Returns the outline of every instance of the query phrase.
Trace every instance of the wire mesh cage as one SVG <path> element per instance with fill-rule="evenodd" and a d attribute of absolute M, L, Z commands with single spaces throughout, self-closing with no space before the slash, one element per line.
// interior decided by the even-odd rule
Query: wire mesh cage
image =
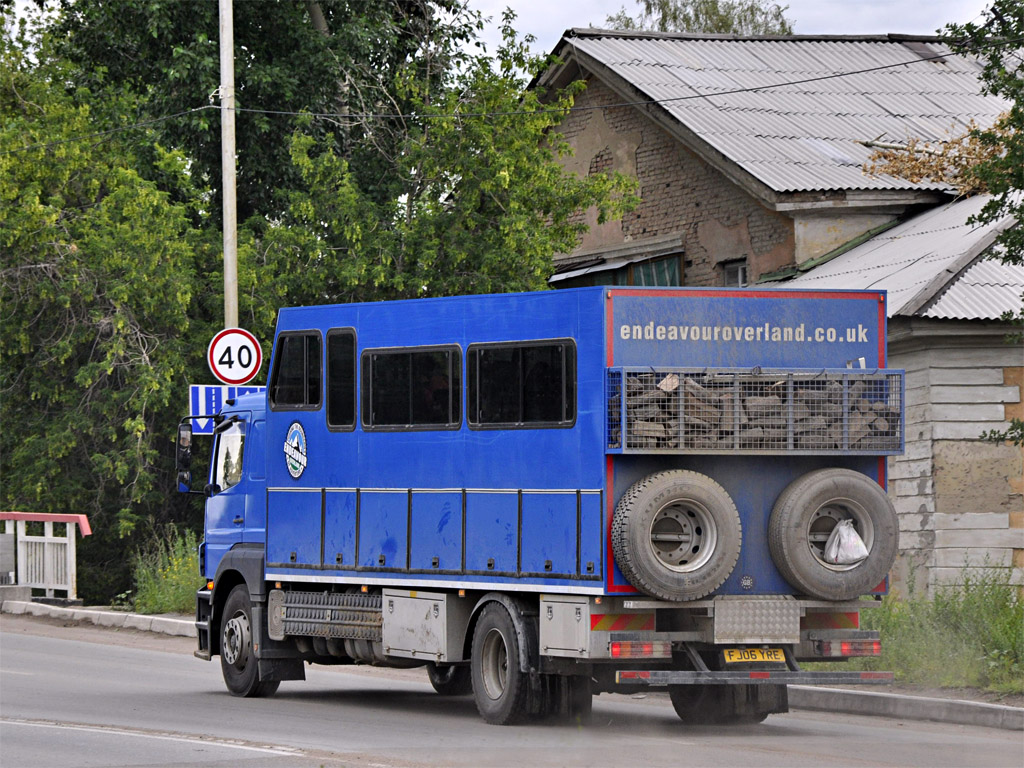
<path fill-rule="evenodd" d="M 718 451 L 762 453 L 900 453 L 903 448 L 903 373 L 899 371 L 823 370 L 647 369 L 609 369 L 608 374 L 608 450 L 631 452 L 701 452 Z"/>

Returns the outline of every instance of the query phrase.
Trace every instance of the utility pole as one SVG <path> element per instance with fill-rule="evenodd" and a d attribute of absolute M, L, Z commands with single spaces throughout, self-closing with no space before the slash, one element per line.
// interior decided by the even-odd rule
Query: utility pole
<path fill-rule="evenodd" d="M 221 107 L 223 231 L 224 285 L 224 328 L 238 327 L 237 267 L 237 225 L 235 147 L 235 105 L 232 0 L 219 0 L 220 69 L 221 77 L 220 95 Z"/>

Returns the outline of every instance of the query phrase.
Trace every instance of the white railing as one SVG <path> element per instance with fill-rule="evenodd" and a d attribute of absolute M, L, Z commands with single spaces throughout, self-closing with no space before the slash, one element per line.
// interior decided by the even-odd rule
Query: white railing
<path fill-rule="evenodd" d="M 92 534 L 86 515 L 13 512 L 0 512 L 0 518 L 3 522 L 5 536 L 9 534 L 9 521 L 15 522 L 17 585 L 45 591 L 46 597 L 56 597 L 55 592 L 62 591 L 69 600 L 76 598 L 77 583 L 76 564 L 76 528 L 80 528 L 83 536 Z M 43 534 L 29 533 L 29 523 L 42 523 Z M 54 525 L 64 525 L 64 533 L 55 533 Z"/>

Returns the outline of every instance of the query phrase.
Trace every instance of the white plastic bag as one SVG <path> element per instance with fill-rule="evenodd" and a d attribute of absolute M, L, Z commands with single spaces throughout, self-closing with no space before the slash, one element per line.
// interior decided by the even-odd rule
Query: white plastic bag
<path fill-rule="evenodd" d="M 852 565 L 860 562 L 868 557 L 868 551 L 863 541 L 854 528 L 852 520 L 847 519 L 839 522 L 833 529 L 827 541 L 824 552 L 824 560 L 830 564 L 843 565 Z"/>

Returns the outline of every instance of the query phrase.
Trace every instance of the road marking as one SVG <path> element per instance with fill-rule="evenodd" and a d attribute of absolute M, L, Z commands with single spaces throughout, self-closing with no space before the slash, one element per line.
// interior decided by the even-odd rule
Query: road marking
<path fill-rule="evenodd" d="M 0 670 L 0 674 L 6 675 L 10 674 L 10 675 L 33 676 L 36 674 L 34 673 L 19 671 L 3 669 Z"/>
<path fill-rule="evenodd" d="M 210 737 L 177 735 L 165 732 L 151 732 L 140 729 L 130 729 L 115 727 L 66 723 L 47 721 L 0 717 L 0 722 L 5 724 L 44 728 L 59 729 L 145 738 L 221 747 L 284 756 L 301 756 L 306 754 L 300 750 L 284 747 L 252 746 L 233 740 L 227 740 Z"/>

